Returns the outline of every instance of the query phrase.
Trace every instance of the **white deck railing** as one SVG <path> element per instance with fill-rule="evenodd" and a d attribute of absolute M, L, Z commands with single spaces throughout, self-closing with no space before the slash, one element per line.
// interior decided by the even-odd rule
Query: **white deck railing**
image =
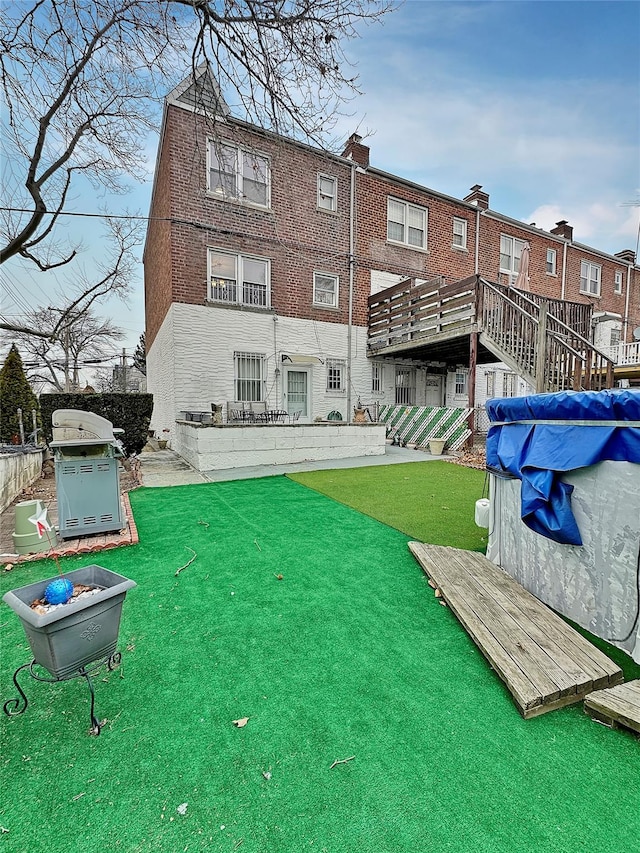
<path fill-rule="evenodd" d="M 635 365 L 640 364 L 640 341 L 631 343 L 619 343 L 618 345 L 606 347 L 600 347 L 600 350 L 610 358 L 618 365 Z"/>

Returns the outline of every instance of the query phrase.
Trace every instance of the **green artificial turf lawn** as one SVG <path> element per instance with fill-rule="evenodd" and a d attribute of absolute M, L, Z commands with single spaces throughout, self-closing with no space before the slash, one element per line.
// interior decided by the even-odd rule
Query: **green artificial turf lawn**
<path fill-rule="evenodd" d="M 67 571 L 95 561 L 138 582 L 124 602 L 119 648 L 124 652 L 121 670 L 96 679 L 96 715 L 108 720 L 99 738 L 88 737 L 88 692 L 79 680 L 51 686 L 23 680 L 31 704 L 22 716 L 1 720 L 1 845 L 10 853 L 128 851 L 240 851 L 244 853 L 299 853 L 306 850 L 358 853 L 530 853 L 551 850 L 561 853 L 627 853 L 636 849 L 640 826 L 638 802 L 638 741 L 632 734 L 598 726 L 576 705 L 524 722 L 508 694 L 451 612 L 439 605 L 407 547 L 406 535 L 285 478 L 276 478 L 136 491 L 130 497 L 141 544 L 62 562 Z M 0 690 L 3 701 L 14 695 L 11 674 L 30 655 L 18 618 L 2 604 Z M 0 575 L 0 592 L 56 574 L 51 561 L 36 561 Z M 192 558 L 191 547 L 198 557 L 176 577 L 175 572 Z M 231 721 L 249 717 L 242 729 Z"/>
<path fill-rule="evenodd" d="M 288 475 L 294 480 L 389 525 L 418 541 L 486 552 L 486 531 L 475 526 L 475 502 L 482 497 L 485 486 L 485 472 L 441 461 L 358 468 L 315 471 Z"/>

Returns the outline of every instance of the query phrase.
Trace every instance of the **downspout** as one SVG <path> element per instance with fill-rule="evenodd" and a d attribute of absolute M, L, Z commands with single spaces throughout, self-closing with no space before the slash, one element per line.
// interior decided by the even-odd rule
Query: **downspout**
<path fill-rule="evenodd" d="M 567 246 L 567 242 L 563 240 L 563 256 L 562 267 L 561 290 L 561 300 L 565 300 L 566 276 Z"/>
<path fill-rule="evenodd" d="M 632 267 L 628 264 L 627 275 L 627 285 L 626 290 L 625 305 L 622 340 L 626 345 L 627 342 L 628 325 L 629 313 L 629 307 L 631 283 L 631 273 Z"/>
<path fill-rule="evenodd" d="M 356 164 L 352 161 L 351 168 L 350 200 L 349 239 L 349 292 L 348 315 L 347 342 L 347 374 L 346 379 L 347 383 L 346 396 L 346 420 L 348 424 L 352 421 L 351 411 L 351 379 L 352 357 L 352 333 L 353 311 L 354 271 L 354 241 L 355 229 L 354 225 L 355 211 L 355 182 Z"/>
<path fill-rule="evenodd" d="M 477 208 L 476 215 L 476 224 L 475 247 L 475 253 L 474 272 L 477 276 L 479 273 L 479 260 L 480 220 L 480 216 L 481 212 L 480 208 Z"/>

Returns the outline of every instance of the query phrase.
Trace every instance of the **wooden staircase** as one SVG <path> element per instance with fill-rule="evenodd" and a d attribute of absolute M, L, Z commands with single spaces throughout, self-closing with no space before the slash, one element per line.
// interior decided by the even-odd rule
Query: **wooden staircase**
<path fill-rule="evenodd" d="M 590 340 L 592 305 L 545 298 L 492 283 L 478 275 L 460 281 L 447 282 L 441 277 L 418 284 L 409 279 L 369 297 L 369 324 L 368 347 L 370 356 L 394 355 L 398 357 L 413 357 L 418 351 L 426 359 L 431 348 L 474 335 L 485 348 L 530 383 L 538 393 L 566 390 L 597 390 L 614 387 L 613 361 L 594 347 Z"/>

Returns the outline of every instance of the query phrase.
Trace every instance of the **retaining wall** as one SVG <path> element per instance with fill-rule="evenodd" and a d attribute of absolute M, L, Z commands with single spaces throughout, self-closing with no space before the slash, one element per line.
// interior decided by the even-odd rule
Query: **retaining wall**
<path fill-rule="evenodd" d="M 367 456 L 384 455 L 386 430 L 383 424 L 357 424 L 337 423 L 278 425 L 211 425 L 177 421 L 175 427 L 176 433 L 171 447 L 199 471 L 218 470 L 239 467 L 248 467 Z"/>

